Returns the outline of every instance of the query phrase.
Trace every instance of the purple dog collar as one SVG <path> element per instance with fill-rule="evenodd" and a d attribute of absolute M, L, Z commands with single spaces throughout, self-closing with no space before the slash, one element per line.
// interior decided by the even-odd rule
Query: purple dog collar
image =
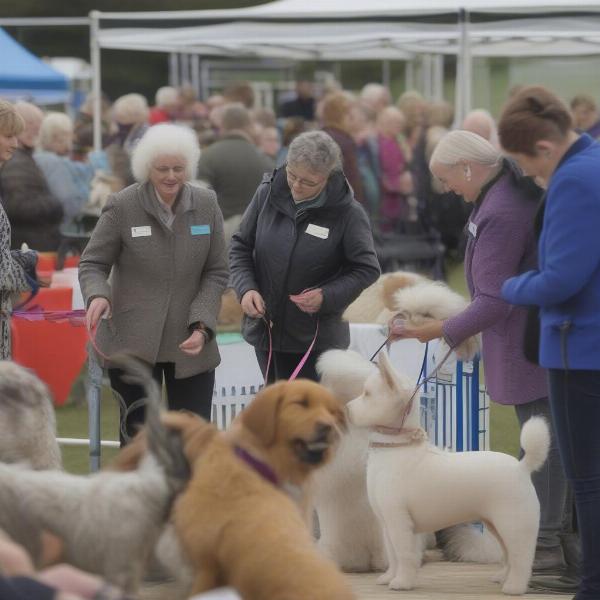
<path fill-rule="evenodd" d="M 234 451 L 236 455 L 253 469 L 262 477 L 279 488 L 280 483 L 278 477 L 272 468 L 264 462 L 259 460 L 244 449 L 236 445 Z"/>

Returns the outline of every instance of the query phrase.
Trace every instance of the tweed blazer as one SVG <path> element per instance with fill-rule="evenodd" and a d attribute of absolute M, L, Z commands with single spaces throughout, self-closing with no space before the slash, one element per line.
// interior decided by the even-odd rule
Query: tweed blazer
<path fill-rule="evenodd" d="M 111 302 L 112 318 L 102 321 L 98 329 L 97 342 L 101 351 L 108 355 L 128 349 L 149 363 L 175 362 L 177 378 L 184 378 L 213 369 L 221 362 L 214 335 L 221 297 L 227 283 L 228 275 L 222 216 L 214 192 L 184 184 L 175 211 L 175 217 L 171 230 L 160 220 L 156 195 L 150 183 L 132 185 L 118 193 L 110 196 L 80 261 L 79 278 L 86 307 L 94 297 L 105 297 Z M 177 346 L 190 336 L 189 326 L 197 322 L 203 322 L 209 330 L 210 340 L 198 357 L 185 355 Z"/>

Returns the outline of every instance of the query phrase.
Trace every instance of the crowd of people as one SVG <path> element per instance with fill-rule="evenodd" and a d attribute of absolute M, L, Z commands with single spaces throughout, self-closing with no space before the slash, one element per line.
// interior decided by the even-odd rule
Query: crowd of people
<path fill-rule="evenodd" d="M 318 380 L 314 363 L 323 350 L 349 345 L 349 325 L 340 319 L 344 310 L 380 273 L 376 250 L 377 236 L 436 229 L 449 250 L 465 253 L 465 271 L 472 302 L 459 316 L 417 328 L 397 327 L 393 335 L 426 341 L 443 336 L 451 347 L 481 332 L 486 380 L 493 401 L 514 405 L 521 426 L 532 415 L 543 415 L 552 426 L 552 447 L 547 467 L 533 478 L 542 508 L 536 567 L 552 574 L 564 574 L 576 529 L 580 531 L 582 557 L 571 580 L 544 582 L 542 587 L 569 592 L 578 588 L 576 600 L 600 598 L 600 471 L 600 447 L 595 436 L 598 413 L 600 253 L 594 241 L 600 217 L 595 171 L 600 157 L 600 116 L 593 98 L 581 94 L 568 107 L 544 87 L 512 90 L 498 125 L 484 109 L 471 112 L 455 132 L 451 105 L 425 101 L 417 92 L 407 91 L 394 104 L 387 87 L 369 83 L 357 94 L 334 88 L 317 97 L 310 82 L 298 82 L 296 96 L 274 110 L 256 107 L 251 84 L 236 83 L 201 103 L 190 88 L 161 87 L 151 108 L 143 96 L 132 93 L 104 105 L 102 152 L 92 152 L 91 102 L 85 103 L 76 119 L 23 102 L 0 102 L 0 238 L 2 266 L 0 280 L 2 358 L 10 358 L 9 312 L 11 296 L 35 286 L 35 251 L 57 250 L 63 234 L 81 228 L 84 215 L 98 219 L 79 265 L 89 328 L 104 356 L 129 348 L 151 365 L 157 380 L 166 382 L 169 407 L 189 410 L 209 419 L 218 349 L 215 338 L 221 296 L 228 284 L 235 289 L 245 315 L 242 334 L 255 349 L 258 363 L 270 381 L 289 377 L 297 364 L 303 377 Z M 123 445 L 144 418 L 142 410 L 131 410 L 144 391 L 126 382 L 108 362 L 111 385 L 123 400 Z M 315 349 L 307 361 L 301 359 L 308 346 Z"/>

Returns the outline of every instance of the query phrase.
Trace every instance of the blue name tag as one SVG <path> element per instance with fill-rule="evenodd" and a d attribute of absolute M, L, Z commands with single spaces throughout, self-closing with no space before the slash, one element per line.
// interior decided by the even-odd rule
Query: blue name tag
<path fill-rule="evenodd" d="M 196 235 L 209 235 L 210 233 L 210 226 L 211 225 L 208 224 L 204 225 L 190 225 L 191 235 L 195 236 Z"/>

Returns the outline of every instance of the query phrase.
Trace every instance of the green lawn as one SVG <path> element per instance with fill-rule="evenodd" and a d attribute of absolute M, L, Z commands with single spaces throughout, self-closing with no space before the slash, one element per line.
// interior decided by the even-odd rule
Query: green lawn
<path fill-rule="evenodd" d="M 492 403 L 490 415 L 490 443 L 493 450 L 505 452 L 517 456 L 519 449 L 518 439 L 519 435 L 518 424 L 513 407 L 507 407 Z M 76 400 L 56 410 L 59 437 L 80 438 L 87 438 L 87 408 L 83 399 L 81 380 L 85 374 L 85 368 L 78 382 L 73 389 L 72 398 Z M 118 440 L 118 407 L 107 386 L 103 388 L 101 428 L 102 438 L 108 440 Z M 64 465 L 68 471 L 76 473 L 89 473 L 89 462 L 88 451 L 86 447 L 62 447 Z M 462 264 L 448 263 L 447 268 L 448 282 L 451 287 L 462 294 L 467 295 L 463 272 Z M 108 448 L 102 450 L 102 461 L 104 465 L 115 454 L 116 450 Z"/>

